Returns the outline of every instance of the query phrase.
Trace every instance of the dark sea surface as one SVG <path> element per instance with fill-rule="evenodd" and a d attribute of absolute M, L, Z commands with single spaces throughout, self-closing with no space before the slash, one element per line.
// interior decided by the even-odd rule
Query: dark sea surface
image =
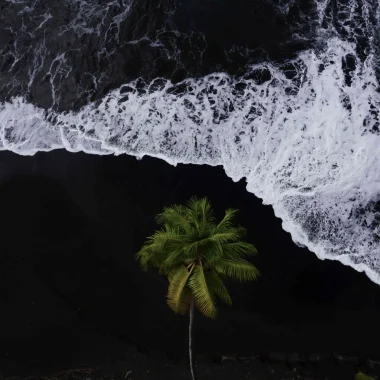
<path fill-rule="evenodd" d="M 271 59 L 281 62 L 294 56 L 299 51 L 311 46 L 316 36 L 316 4 L 311 0 L 282 2 L 281 6 L 272 1 L 230 0 L 186 0 L 182 1 L 166 0 L 98 0 L 91 2 L 80 0 L 69 0 L 61 1 L 49 0 L 19 1 L 3 0 L 1 8 L 2 31 L 1 100 L 11 100 L 14 96 L 26 95 L 26 100 L 45 109 L 53 108 L 60 111 L 78 109 L 92 101 L 100 100 L 112 90 L 141 77 L 141 86 L 157 78 L 164 78 L 176 83 L 187 78 L 200 77 L 217 72 L 225 72 L 232 75 L 245 75 L 250 64 L 259 63 Z"/>

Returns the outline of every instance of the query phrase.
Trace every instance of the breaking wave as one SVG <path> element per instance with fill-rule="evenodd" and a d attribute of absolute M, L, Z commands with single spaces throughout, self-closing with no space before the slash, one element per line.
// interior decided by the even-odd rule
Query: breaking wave
<path fill-rule="evenodd" d="M 75 110 L 55 108 L 60 89 L 56 91 L 53 76 L 49 75 L 53 100 L 49 107 L 40 106 L 21 94 L 12 94 L 0 104 L 0 133 L 1 149 L 27 155 L 59 148 L 96 154 L 129 154 L 140 158 L 146 155 L 162 158 L 171 164 L 184 163 L 222 165 L 234 182 L 246 177 L 248 190 L 271 205 L 296 243 L 306 246 L 320 258 L 337 260 L 367 274 L 375 282 L 380 284 L 380 94 L 377 74 L 379 65 L 376 44 L 379 40 L 379 5 L 375 2 L 352 1 L 340 6 L 338 2 L 325 0 L 316 2 L 319 29 L 315 45 L 298 52 L 294 58 L 276 62 L 270 59 L 249 63 L 239 76 L 217 71 L 207 75 L 190 77 L 177 82 L 159 75 L 152 78 L 141 76 L 130 80 L 96 99 L 89 99 Z M 101 32 L 92 29 L 80 18 L 86 11 L 86 2 L 82 2 L 82 11 L 68 28 L 79 35 Z M 64 52 L 56 62 L 56 75 L 70 76 Z M 128 15 L 121 12 L 112 32 L 120 34 L 120 24 Z M 155 49 L 162 43 L 144 36 Z M 107 14 L 103 8 L 98 8 L 99 17 L 105 21 Z M 287 12 L 290 2 L 280 2 L 282 12 Z M 39 60 L 35 66 L 34 79 L 42 64 Z"/>

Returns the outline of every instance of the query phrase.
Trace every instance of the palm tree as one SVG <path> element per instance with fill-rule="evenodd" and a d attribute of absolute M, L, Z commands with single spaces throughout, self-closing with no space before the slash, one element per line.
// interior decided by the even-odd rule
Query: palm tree
<path fill-rule="evenodd" d="M 356 374 L 355 379 L 356 380 L 375 380 L 375 378 L 367 375 L 360 371 Z"/>
<path fill-rule="evenodd" d="M 169 285 L 167 296 L 167 302 L 170 308 L 176 313 L 182 314 L 189 313 L 189 350 L 190 368 L 193 380 L 195 379 L 192 350 L 192 331 L 195 306 L 206 317 L 213 318 L 217 317 L 216 298 L 218 297 L 227 304 L 231 304 L 231 298 L 222 281 L 227 277 L 240 281 L 249 281 L 257 279 L 259 272 L 255 266 L 244 258 L 257 252 L 253 245 L 243 240 L 246 232 L 244 228 L 234 225 L 233 220 L 237 211 L 233 209 L 226 209 L 224 218 L 217 223 L 207 198 L 198 199 L 193 197 L 186 206 L 176 205 L 164 209 L 162 213 L 158 214 L 156 219 L 161 228 L 149 237 L 141 249 L 136 255 L 144 271 L 151 266 L 159 269 L 160 273 L 168 277 Z"/>

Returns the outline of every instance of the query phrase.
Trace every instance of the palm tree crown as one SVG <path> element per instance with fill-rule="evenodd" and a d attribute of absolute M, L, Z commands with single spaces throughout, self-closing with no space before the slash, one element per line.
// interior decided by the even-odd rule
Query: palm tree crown
<path fill-rule="evenodd" d="M 169 286 L 167 297 L 168 304 L 174 312 L 184 314 L 188 312 L 192 301 L 194 301 L 195 305 L 206 317 L 215 318 L 217 314 L 216 303 L 216 297 L 228 304 L 231 304 L 231 298 L 223 282 L 224 277 L 228 277 L 241 281 L 255 280 L 259 274 L 257 268 L 244 258 L 257 252 L 255 247 L 251 244 L 242 240 L 247 230 L 232 223 L 237 210 L 230 209 L 226 210 L 224 218 L 217 223 L 213 214 L 210 203 L 206 198 L 198 199 L 193 197 L 186 206 L 176 205 L 166 208 L 157 217 L 157 221 L 162 227 L 149 238 L 137 255 L 143 269 L 153 266 L 159 269 L 160 273 L 168 276 Z"/>

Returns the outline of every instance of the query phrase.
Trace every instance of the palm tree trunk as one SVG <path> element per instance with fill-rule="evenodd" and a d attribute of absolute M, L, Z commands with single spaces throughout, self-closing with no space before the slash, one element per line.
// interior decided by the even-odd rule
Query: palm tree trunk
<path fill-rule="evenodd" d="M 192 331 L 194 316 L 194 300 L 192 300 L 190 305 L 190 309 L 189 314 L 190 314 L 189 323 L 189 357 L 190 367 L 192 378 L 194 380 L 196 380 L 193 364 L 193 360 L 192 343 Z"/>

